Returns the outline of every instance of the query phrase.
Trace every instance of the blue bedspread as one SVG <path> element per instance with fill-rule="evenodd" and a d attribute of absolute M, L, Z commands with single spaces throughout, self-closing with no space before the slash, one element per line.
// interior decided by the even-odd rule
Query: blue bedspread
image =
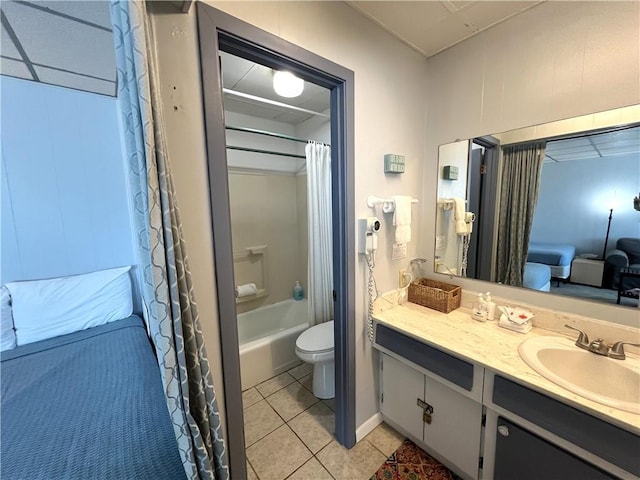
<path fill-rule="evenodd" d="M 5 479 L 179 479 L 185 477 L 168 411 L 157 364 L 142 321 L 134 316 L 94 328 L 22 346 L 2 353 L 0 478 Z"/>
<path fill-rule="evenodd" d="M 565 244 L 548 243 L 538 242 L 530 242 L 529 244 L 527 261 L 529 262 L 538 263 L 555 266 L 563 266 L 570 265 L 575 255 L 575 248 L 573 245 Z"/>
<path fill-rule="evenodd" d="M 540 290 L 549 285 L 551 277 L 551 271 L 549 265 L 527 262 L 524 269 L 523 286 L 531 289 Z"/>

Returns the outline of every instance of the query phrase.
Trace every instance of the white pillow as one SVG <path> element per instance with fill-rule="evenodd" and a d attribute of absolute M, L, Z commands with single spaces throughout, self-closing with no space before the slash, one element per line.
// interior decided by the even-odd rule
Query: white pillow
<path fill-rule="evenodd" d="M 15 348 L 16 344 L 16 338 L 13 321 L 11 308 L 9 291 L 3 286 L 0 289 L 0 351 L 3 351 Z"/>
<path fill-rule="evenodd" d="M 48 338 L 71 333 L 131 316 L 133 308 L 131 284 L 128 272 L 132 267 L 128 266 L 85 274 L 44 280 L 13 282 L 5 285 L 11 293 L 11 298 L 17 345 L 23 345 Z"/>

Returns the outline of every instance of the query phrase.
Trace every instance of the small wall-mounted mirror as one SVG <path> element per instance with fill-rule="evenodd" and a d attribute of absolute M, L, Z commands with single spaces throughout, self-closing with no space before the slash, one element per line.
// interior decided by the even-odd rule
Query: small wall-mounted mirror
<path fill-rule="evenodd" d="M 542 125 L 440 145 L 436 215 L 435 272 L 495 282 L 568 296 L 600 301 L 614 305 L 637 306 L 640 283 L 640 213 L 634 209 L 634 199 L 640 189 L 640 106 L 633 106 Z"/>

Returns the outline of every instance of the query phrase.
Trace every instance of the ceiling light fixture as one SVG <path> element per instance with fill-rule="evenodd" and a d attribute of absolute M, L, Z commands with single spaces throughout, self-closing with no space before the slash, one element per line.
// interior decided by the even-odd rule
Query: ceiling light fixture
<path fill-rule="evenodd" d="M 304 91 L 304 81 L 291 73 L 286 71 L 275 71 L 273 77 L 273 87 L 275 92 L 280 96 L 288 98 L 298 97 Z"/>

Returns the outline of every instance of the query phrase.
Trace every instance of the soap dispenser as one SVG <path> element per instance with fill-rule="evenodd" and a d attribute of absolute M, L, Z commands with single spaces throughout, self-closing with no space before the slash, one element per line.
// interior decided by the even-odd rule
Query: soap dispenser
<path fill-rule="evenodd" d="M 490 320 L 494 320 L 495 317 L 496 303 L 491 300 L 491 296 L 490 292 L 486 292 L 484 301 L 485 301 L 487 309 L 487 319 Z"/>
<path fill-rule="evenodd" d="M 299 282 L 300 281 L 296 281 L 294 286 L 293 289 L 293 297 L 295 301 L 301 300 L 304 298 L 304 294 L 303 289 Z"/>
<path fill-rule="evenodd" d="M 477 298 L 472 307 L 472 319 L 483 322 L 487 320 L 488 315 L 488 311 L 486 302 L 483 298 L 482 293 L 478 293 Z"/>

